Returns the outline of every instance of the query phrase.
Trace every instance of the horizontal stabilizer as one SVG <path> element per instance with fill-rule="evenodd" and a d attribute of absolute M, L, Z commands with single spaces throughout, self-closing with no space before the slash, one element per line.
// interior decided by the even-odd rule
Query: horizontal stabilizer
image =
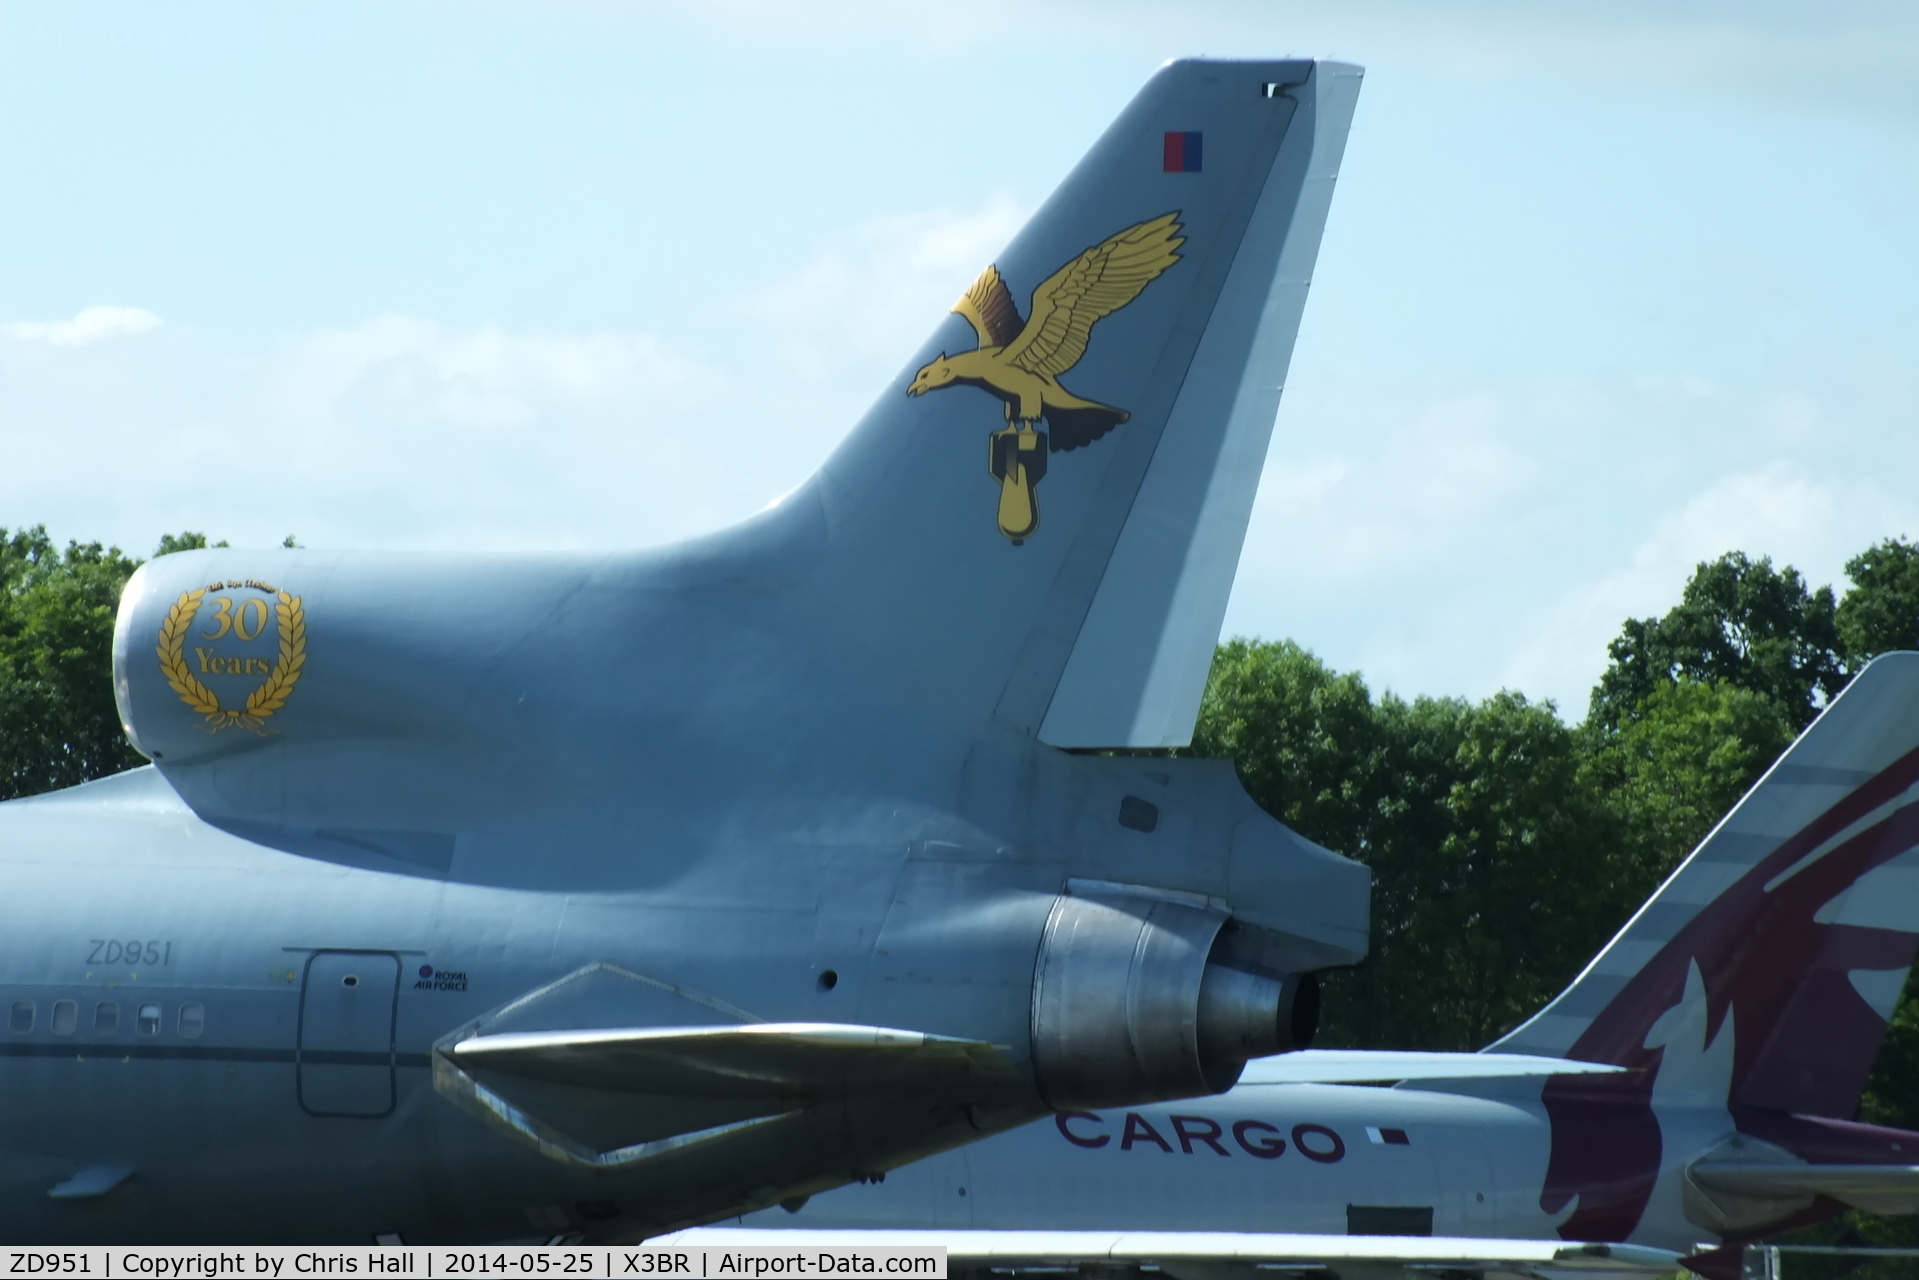
<path fill-rule="evenodd" d="M 1682 1267 L 1681 1254 L 1648 1246 L 1540 1240 L 1195 1232 L 819 1230 L 730 1228 L 696 1228 L 653 1239 L 649 1246 L 679 1244 L 723 1248 L 766 1246 L 784 1249 L 900 1248 L 945 1247 L 949 1267 L 1065 1267 L 1104 1264 L 1156 1267 L 1170 1276 L 1181 1277 L 1181 1263 L 1197 1264 L 1190 1274 L 1209 1274 L 1212 1266 L 1231 1263 L 1278 1272 L 1340 1270 L 1342 1264 L 1365 1264 L 1368 1271 L 1398 1266 L 1417 1273 L 1448 1272 L 1520 1276 L 1595 1275 L 1667 1275 Z"/>
<path fill-rule="evenodd" d="M 477 1035 L 446 1049 L 463 1070 L 484 1070 L 576 1088 L 692 1097 L 811 1096 L 832 1097 L 875 1092 L 943 1092 L 971 1081 L 1004 1081 L 1015 1073 L 1003 1050 L 987 1043 L 877 1027 L 822 1023 L 761 1023 L 733 1026 L 595 1029 Z"/>
<path fill-rule="evenodd" d="M 1477 1079 L 1619 1072 L 1622 1067 L 1523 1054 L 1340 1050 L 1303 1050 L 1248 1061 L 1238 1085 L 1261 1085 Z"/>
<path fill-rule="evenodd" d="M 1919 1213 L 1919 1165 L 1891 1165 L 1760 1163 L 1731 1160 L 1698 1160 L 1688 1170 L 1693 1181 L 1707 1191 L 1753 1200 L 1804 1201 L 1813 1196 L 1825 1196 L 1866 1212 L 1889 1215 Z"/>
<path fill-rule="evenodd" d="M 717 999 L 605 963 L 594 963 L 511 1001 L 438 1043 L 434 1057 L 435 1088 L 442 1096 L 559 1161 L 602 1168 L 684 1157 L 697 1148 L 719 1159 L 752 1162 L 771 1150 L 841 1141 L 852 1116 L 883 1126 L 903 1115 L 965 1117 L 968 1108 L 1018 1086 L 1019 1074 L 1001 1049 L 987 1043 L 877 1027 L 822 1023 L 770 1023 Z"/>

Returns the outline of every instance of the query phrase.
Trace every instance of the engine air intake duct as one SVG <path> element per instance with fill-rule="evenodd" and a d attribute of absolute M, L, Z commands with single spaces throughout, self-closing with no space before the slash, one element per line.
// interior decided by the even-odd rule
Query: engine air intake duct
<path fill-rule="evenodd" d="M 1032 1026 L 1036 1078 L 1046 1101 L 1056 1109 L 1094 1109 L 1218 1093 L 1235 1084 L 1247 1059 L 1305 1047 L 1317 1026 L 1318 984 L 1311 973 L 1275 977 L 1243 971 L 1211 960 L 1229 912 L 1203 899 L 1120 886 L 1076 884 L 1056 900 L 1041 939 L 1034 984 Z"/>

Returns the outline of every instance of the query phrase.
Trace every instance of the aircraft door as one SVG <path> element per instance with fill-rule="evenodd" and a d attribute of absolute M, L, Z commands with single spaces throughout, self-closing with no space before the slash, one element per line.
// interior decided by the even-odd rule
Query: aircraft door
<path fill-rule="evenodd" d="M 297 1058 L 297 1096 L 302 1109 L 315 1116 L 381 1117 L 391 1113 L 395 1104 L 394 1036 L 400 968 L 398 957 L 390 952 L 316 951 L 308 960 L 301 1001 Z"/>

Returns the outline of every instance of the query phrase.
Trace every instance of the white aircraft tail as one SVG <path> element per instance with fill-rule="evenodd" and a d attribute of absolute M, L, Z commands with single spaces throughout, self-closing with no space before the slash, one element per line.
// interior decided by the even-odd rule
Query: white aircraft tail
<path fill-rule="evenodd" d="M 1491 1047 L 1501 1051 L 1560 1056 L 1630 1067 L 1652 1067 L 1687 1027 L 1705 1032 L 1702 1046 L 1731 1053 L 1730 1101 L 1791 1112 L 1846 1117 L 1853 1114 L 1919 943 L 1919 653 L 1895 653 L 1871 663 L 1729 813 L 1572 984 L 1539 1014 Z"/>
<path fill-rule="evenodd" d="M 1578 1204 L 1559 1230 L 1568 1238 L 1623 1239 L 1639 1219 L 1662 1162 L 1662 1132 L 1654 1101 L 1725 1110 L 1740 1132 L 1824 1161 L 1912 1161 L 1898 1152 L 1901 1134 L 1851 1123 L 1919 945 L 1919 653 L 1893 653 L 1871 662 L 1731 811 L 1564 993 L 1490 1049 L 1622 1066 L 1622 1076 L 1552 1076 L 1541 1095 L 1553 1127 L 1553 1152 L 1541 1205 L 1550 1214 Z"/>

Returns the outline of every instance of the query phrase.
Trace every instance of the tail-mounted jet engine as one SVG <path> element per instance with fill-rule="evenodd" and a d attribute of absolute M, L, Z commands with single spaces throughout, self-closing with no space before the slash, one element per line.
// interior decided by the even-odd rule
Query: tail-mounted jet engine
<path fill-rule="evenodd" d="M 1263 975 L 1222 964 L 1221 936 L 1230 913 L 1200 896 L 1075 881 L 1053 906 L 1039 948 L 1032 1003 L 1033 1054 L 1036 1079 L 1046 1101 L 1057 1110 L 1090 1109 L 1222 1092 L 1236 1082 L 1247 1059 L 1307 1047 L 1319 1017 L 1317 979 L 1311 974 Z"/>

